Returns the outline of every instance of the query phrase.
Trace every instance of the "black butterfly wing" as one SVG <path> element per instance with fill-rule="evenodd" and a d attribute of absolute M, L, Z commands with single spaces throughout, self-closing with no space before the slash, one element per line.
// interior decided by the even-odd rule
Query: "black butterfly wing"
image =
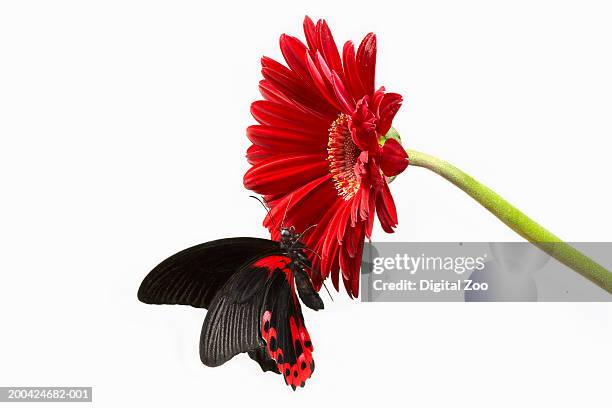
<path fill-rule="evenodd" d="M 266 346 L 262 346 L 254 350 L 248 351 L 249 357 L 258 363 L 264 372 L 269 371 L 275 372 L 276 374 L 280 374 L 276 361 L 270 358 L 267 350 Z"/>
<path fill-rule="evenodd" d="M 271 240 L 244 237 L 223 239 L 207 242 L 181 251 L 163 261 L 150 272 L 142 282 L 138 292 L 138 299 L 144 303 L 153 304 L 180 304 L 203 308 L 207 308 L 212 300 L 219 290 L 245 263 L 254 258 L 262 255 L 279 251 L 279 243 Z"/>
<path fill-rule="evenodd" d="M 203 363 L 209 366 L 221 365 L 239 353 L 248 352 L 250 357 L 257 361 L 264 371 L 272 371 L 283 374 L 286 383 L 293 387 L 302 386 L 312 374 L 314 367 L 312 342 L 304 324 L 304 320 L 296 293 L 290 259 L 283 255 L 273 254 L 248 263 L 229 279 L 219 291 L 211 303 L 203 325 L 200 343 L 200 356 Z"/>
<path fill-rule="evenodd" d="M 213 367 L 221 365 L 239 353 L 246 352 L 262 347 L 264 343 L 261 337 L 259 320 L 268 282 L 268 271 L 264 268 L 248 268 L 243 268 L 230 278 L 227 282 L 219 291 L 211 303 L 203 325 L 200 342 L 200 358 L 205 365 Z"/>

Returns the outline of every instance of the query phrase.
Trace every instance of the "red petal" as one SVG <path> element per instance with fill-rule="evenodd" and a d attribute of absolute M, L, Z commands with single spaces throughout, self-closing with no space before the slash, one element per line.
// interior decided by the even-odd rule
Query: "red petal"
<path fill-rule="evenodd" d="M 371 112 L 368 107 L 367 96 L 359 101 L 349 121 L 353 142 L 363 151 L 378 152 L 379 147 L 378 142 L 378 138 L 376 134 L 375 116 Z"/>
<path fill-rule="evenodd" d="M 320 118 L 324 118 L 328 121 L 333 121 L 337 114 L 337 109 L 328 102 L 317 93 L 297 91 L 294 90 L 284 82 L 282 77 L 276 76 L 279 74 L 272 72 L 268 72 L 264 69 L 262 72 L 267 81 L 274 87 L 277 93 L 282 95 L 287 99 L 291 101 L 288 105 L 299 109 L 312 115 Z"/>
<path fill-rule="evenodd" d="M 394 201 L 388 186 L 386 182 L 383 188 L 376 203 L 376 210 L 382 227 L 385 232 L 389 233 L 393 233 L 393 229 L 397 226 L 398 221 L 397 217 L 397 213 Z"/>
<path fill-rule="evenodd" d="M 330 175 L 328 174 L 309 182 L 294 191 L 286 192 L 283 197 L 277 200 L 273 203 L 268 202 L 271 208 L 269 213 L 264 220 L 264 226 L 274 233 L 279 232 L 280 224 L 284 219 L 283 227 L 294 226 L 298 231 L 302 231 L 311 226 L 314 220 L 319 220 L 325 212 L 333 203 L 335 193 L 329 180 Z M 313 202 L 321 203 L 323 206 L 318 206 L 308 205 Z"/>
<path fill-rule="evenodd" d="M 332 34 L 325 20 L 322 20 L 320 24 L 317 25 L 317 33 L 319 49 L 322 53 L 328 66 L 329 66 L 331 70 L 336 71 L 340 77 L 343 77 L 343 70 L 342 65 L 337 47 Z"/>
<path fill-rule="evenodd" d="M 317 153 L 325 150 L 327 143 L 327 135 L 323 134 L 316 135 L 319 137 L 313 137 L 312 133 L 295 130 L 291 130 L 262 125 L 253 125 L 247 128 L 247 136 L 252 143 L 259 146 L 273 151 L 286 152 L 308 152 Z"/>
<path fill-rule="evenodd" d="M 280 38 L 280 45 L 281 51 L 288 65 L 291 69 L 294 72 L 303 80 L 307 83 L 310 81 L 305 59 L 307 52 L 306 46 L 297 38 L 284 34 L 282 34 Z"/>
<path fill-rule="evenodd" d="M 329 274 L 331 277 L 334 288 L 338 291 L 339 291 L 339 272 L 340 270 L 338 258 L 339 258 L 339 254 L 340 253 L 336 252 L 333 259 L 332 258 L 331 266 L 332 264 Z"/>
<path fill-rule="evenodd" d="M 357 251 L 359 240 L 364 238 L 361 237 L 361 232 L 363 229 L 363 222 L 359 222 L 355 227 L 350 227 L 346 229 L 344 238 L 342 243 L 345 251 L 350 257 L 354 257 Z"/>
<path fill-rule="evenodd" d="M 354 45 L 351 41 L 347 41 L 344 46 L 343 51 L 343 62 L 346 82 L 353 96 L 354 100 L 360 100 L 365 94 L 365 90 L 361 82 L 355 57 Z"/>
<path fill-rule="evenodd" d="M 373 228 L 374 220 L 375 216 L 374 216 L 376 205 L 378 193 L 376 192 L 371 192 L 368 203 L 368 217 L 366 220 L 366 225 L 365 234 L 368 238 L 371 237 Z"/>
<path fill-rule="evenodd" d="M 312 101 L 312 97 L 316 97 L 316 93 L 312 91 L 311 87 L 306 83 L 293 71 L 273 59 L 264 56 L 261 60 L 262 68 L 262 73 L 265 78 L 281 85 L 293 94 L 302 95 L 305 100 Z"/>
<path fill-rule="evenodd" d="M 310 82 L 306 83 L 294 73 L 290 70 L 277 62 L 264 56 L 262 59 L 262 74 L 267 82 L 274 88 L 277 94 L 279 93 L 285 96 L 285 98 L 300 106 L 304 111 L 316 112 L 317 115 L 325 117 L 333 117 L 337 116 L 337 111 L 323 98 L 318 94 Z"/>
<path fill-rule="evenodd" d="M 286 96 L 281 92 L 267 80 L 264 79 L 259 82 L 259 89 L 262 96 L 267 100 L 281 104 L 293 105 L 293 102 Z"/>
<path fill-rule="evenodd" d="M 394 139 L 388 139 L 383 146 L 382 151 L 382 157 L 380 166 L 385 176 L 390 177 L 396 176 L 405 170 L 409 163 L 408 156 L 406 152 L 399 142 Z"/>
<path fill-rule="evenodd" d="M 332 71 L 332 83 L 335 94 L 339 102 L 343 112 L 347 114 L 351 114 L 355 109 L 355 103 L 352 97 L 347 90 L 342 81 L 335 71 Z"/>
<path fill-rule="evenodd" d="M 322 266 L 323 271 L 330 269 L 335 255 L 339 249 L 340 243 L 337 232 L 340 228 L 345 229 L 347 225 L 340 225 L 340 223 L 343 218 L 343 214 L 347 207 L 342 207 L 342 210 L 337 210 L 331 219 L 327 224 L 327 230 L 323 242 L 321 255 L 323 259 Z"/>
<path fill-rule="evenodd" d="M 374 33 L 368 33 L 361 43 L 357 52 L 356 60 L 362 84 L 364 85 L 366 93 L 369 95 L 374 94 L 375 84 L 376 46 L 376 37 Z"/>
<path fill-rule="evenodd" d="M 253 165 L 259 163 L 267 158 L 272 157 L 273 153 L 267 150 L 255 145 L 251 145 L 247 150 L 246 158 L 249 163 Z"/>
<path fill-rule="evenodd" d="M 318 221 L 318 225 L 313 232 L 308 238 L 306 244 L 321 256 L 323 252 L 323 247 L 325 239 L 328 235 L 335 233 L 329 227 L 330 221 L 335 214 L 346 206 L 346 202 L 342 200 L 338 200 L 338 197 L 330 182 L 333 192 L 333 199 L 332 204 L 325 207 L 325 212 Z M 322 278 L 325 279 L 331 272 L 333 277 L 334 270 L 338 273 L 337 254 L 328 259 L 327 257 L 320 259 L 317 257 L 313 257 L 314 263 L 319 269 Z M 328 263 L 330 266 L 324 269 L 322 263 Z"/>
<path fill-rule="evenodd" d="M 312 79 L 320 94 L 333 106 L 340 111 L 340 107 L 336 101 L 335 95 L 332 94 L 328 88 L 327 82 L 323 78 L 319 69 L 311 59 L 310 55 L 307 55 L 307 61 L 308 69 Z M 319 56 L 318 51 L 316 54 L 318 58 Z"/>
<path fill-rule="evenodd" d="M 378 132 L 384 136 L 389 130 L 392 124 L 392 121 L 395 115 L 401 106 L 402 102 L 402 96 L 396 93 L 386 93 L 382 98 L 381 102 L 380 102 L 378 114 L 379 118 L 378 125 Z"/>
<path fill-rule="evenodd" d="M 305 129 L 312 132 L 326 134 L 329 124 L 327 121 L 288 106 L 268 101 L 254 101 L 251 106 L 251 113 L 256 120 L 261 124 L 284 128 L 301 130 Z"/>
<path fill-rule="evenodd" d="M 344 284 L 348 294 L 352 297 L 358 297 L 360 275 L 361 259 L 365 236 L 363 224 L 362 222 L 360 225 L 347 231 L 348 236 L 344 239 L 353 241 L 352 256 L 346 249 L 342 249 L 340 255 L 340 267 L 342 271 Z"/>
<path fill-rule="evenodd" d="M 356 194 L 351 201 L 351 226 L 355 226 L 357 223 L 361 221 L 359 217 L 358 218 L 359 210 L 359 205 L 361 201 L 361 196 L 362 196 L 364 192 L 364 188 L 359 188 Z"/>
<path fill-rule="evenodd" d="M 291 70 L 275 60 L 264 55 L 261 59 L 262 68 L 268 68 L 286 77 L 296 81 L 300 81 L 299 80 L 298 76 Z M 301 87 L 301 83 L 297 82 L 300 87 Z"/>
<path fill-rule="evenodd" d="M 347 205 L 342 211 L 342 214 L 340 219 L 339 220 L 339 227 L 336 231 L 336 236 L 338 240 L 338 241 L 342 243 L 348 224 L 349 217 L 351 213 L 351 207 Z"/>
<path fill-rule="evenodd" d="M 325 158 L 325 153 L 320 154 L 309 154 L 278 157 L 273 157 L 262 161 L 248 170 L 244 176 L 244 186 L 248 189 L 260 194 L 266 195 L 284 193 L 295 189 L 311 181 L 328 173 L 328 164 Z"/>
<path fill-rule="evenodd" d="M 317 49 L 317 44 L 315 28 L 313 21 L 311 20 L 309 16 L 305 16 L 304 22 L 303 23 L 303 27 L 308 47 L 314 53 Z"/>
<path fill-rule="evenodd" d="M 325 79 L 327 79 L 328 82 L 331 86 L 332 80 L 332 72 L 327 63 L 320 53 L 317 50 L 316 54 L 316 58 L 319 69 Z"/>
<path fill-rule="evenodd" d="M 371 104 L 375 112 L 379 112 L 380 105 L 383 98 L 385 94 L 385 88 L 386 87 L 382 86 L 373 94 L 372 100 L 372 104 Z"/>

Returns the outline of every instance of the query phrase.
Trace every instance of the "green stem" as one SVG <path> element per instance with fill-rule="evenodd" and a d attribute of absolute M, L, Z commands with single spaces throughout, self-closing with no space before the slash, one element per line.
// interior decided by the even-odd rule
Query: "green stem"
<path fill-rule="evenodd" d="M 417 151 L 407 149 L 410 165 L 426 168 L 440 175 L 461 189 L 483 206 L 503 222 L 524 238 L 572 269 L 610 293 L 612 293 L 612 273 L 562 240 L 528 217 L 496 193 L 464 172 L 447 162 Z"/>

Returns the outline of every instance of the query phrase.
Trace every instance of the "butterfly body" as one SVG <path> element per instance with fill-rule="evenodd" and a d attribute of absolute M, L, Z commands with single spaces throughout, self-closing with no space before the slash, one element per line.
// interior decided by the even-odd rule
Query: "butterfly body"
<path fill-rule="evenodd" d="M 253 238 L 229 238 L 198 245 L 180 252 L 163 261 L 146 276 L 139 289 L 138 297 L 142 302 L 152 304 L 184 304 L 208 309 L 204 322 L 200 339 L 200 358 L 205 365 L 213 367 L 221 365 L 238 354 L 245 352 L 254 360 L 258 362 L 263 371 L 272 371 L 283 375 L 285 382 L 294 389 L 298 386 L 303 386 L 314 370 L 314 362 L 312 358 L 313 346 L 304 322 L 299 299 L 315 311 L 323 308 L 323 302 L 314 288 L 308 274 L 311 267 L 305 247 L 300 241 L 301 235 L 288 228 L 281 228 L 280 241 L 275 241 Z"/>

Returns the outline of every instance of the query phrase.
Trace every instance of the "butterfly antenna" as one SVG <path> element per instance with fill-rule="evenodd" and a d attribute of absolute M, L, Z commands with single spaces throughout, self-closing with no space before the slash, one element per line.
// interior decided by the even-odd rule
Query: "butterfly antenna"
<path fill-rule="evenodd" d="M 296 243 L 300 241 L 304 234 L 311 229 L 317 226 L 317 224 L 315 224 L 308 227 L 297 237 L 296 242 Z"/>
<path fill-rule="evenodd" d="M 288 211 L 288 209 L 292 200 L 293 194 L 293 192 L 289 198 L 281 223 L 280 228 L 284 228 L 283 227 Z"/>
<path fill-rule="evenodd" d="M 302 249 L 310 252 L 317 256 L 321 261 L 322 257 L 315 251 L 307 247 L 306 247 L 302 248 Z"/>
<path fill-rule="evenodd" d="M 323 286 L 324 286 L 328 295 L 332 301 L 333 302 L 334 300 L 330 292 L 325 284 L 325 282 L 323 282 Z M 312 273 L 314 271 L 312 267 L 307 267 L 311 272 Z M 306 247 L 305 249 L 307 249 Z M 316 252 L 315 253 L 316 255 Z"/>
<path fill-rule="evenodd" d="M 329 296 L 333 303 L 334 300 L 333 297 L 332 297 L 330 292 L 325 284 L 325 282 L 323 282 L 323 286 L 324 286 Z"/>
<path fill-rule="evenodd" d="M 276 227 L 277 224 L 278 225 L 274 219 L 268 206 L 260 198 L 256 196 L 250 195 L 249 197 L 256 199 L 263 207 L 266 210 L 267 214 L 270 218 Z"/>
<path fill-rule="evenodd" d="M 317 226 L 317 223 L 306 228 L 297 238 L 292 245 L 291 248 L 292 250 L 299 243 L 303 235 L 308 231 L 313 228 Z M 314 254 L 318 256 L 321 260 L 321 256 L 315 251 L 309 248 L 305 245 L 302 249 L 309 251 Z"/>

